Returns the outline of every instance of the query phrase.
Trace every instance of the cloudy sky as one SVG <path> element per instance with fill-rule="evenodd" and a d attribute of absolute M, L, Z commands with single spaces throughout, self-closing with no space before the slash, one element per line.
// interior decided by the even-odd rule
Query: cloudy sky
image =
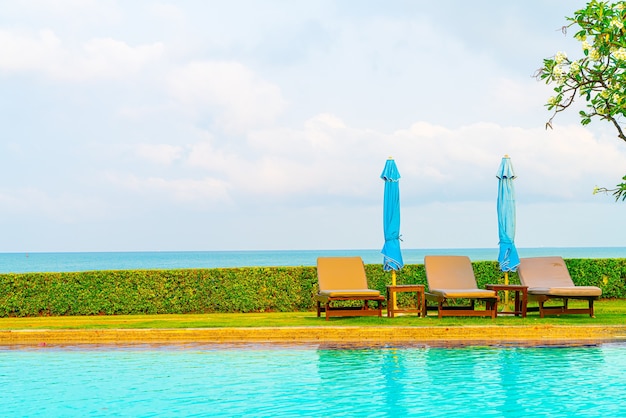
<path fill-rule="evenodd" d="M 401 176 L 403 248 L 477 248 L 497 246 L 496 172 L 503 154 L 510 154 L 516 173 L 518 247 L 624 246 L 626 207 L 609 196 L 591 194 L 595 186 L 614 186 L 626 172 L 626 148 L 609 125 L 596 122 L 583 129 L 574 111 L 556 118 L 553 131 L 543 129 L 550 115 L 544 106 L 552 88 L 531 78 L 543 59 L 561 50 L 579 57 L 580 45 L 558 30 L 575 11 L 586 4 L 584 0 L 451 1 L 385 0 L 243 0 L 215 1 L 0 0 L 0 251 L 270 250 L 277 249 L 373 249 L 382 247 L 382 171 L 387 157 L 395 157 Z"/>

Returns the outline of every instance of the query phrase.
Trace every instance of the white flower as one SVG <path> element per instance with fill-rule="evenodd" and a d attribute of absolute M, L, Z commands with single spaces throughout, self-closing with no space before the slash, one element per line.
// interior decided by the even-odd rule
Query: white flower
<path fill-rule="evenodd" d="M 552 72 L 552 76 L 556 82 L 562 82 L 564 79 L 564 72 L 563 67 L 559 65 L 555 65 L 553 68 Z"/>
<path fill-rule="evenodd" d="M 565 52 L 562 52 L 560 51 L 556 53 L 555 58 L 555 62 L 558 64 L 560 64 L 564 62 L 567 58 L 567 56 Z"/>
<path fill-rule="evenodd" d="M 624 26 L 623 22 L 619 19 L 616 17 L 615 17 L 611 20 L 610 25 L 610 26 L 620 28 L 618 29 L 622 29 Z"/>
<path fill-rule="evenodd" d="M 559 103 L 556 97 L 552 96 L 548 99 L 548 104 L 552 106 L 553 106 Z"/>
<path fill-rule="evenodd" d="M 620 47 L 620 48 L 614 51 L 613 54 L 616 59 L 621 60 L 626 60 L 626 48 L 622 47 Z"/>
<path fill-rule="evenodd" d="M 591 46 L 588 42 L 584 40 L 583 42 L 582 40 L 582 47 L 583 51 L 589 50 L 591 47 Z"/>
<path fill-rule="evenodd" d="M 576 73 L 580 71 L 580 63 L 577 61 L 573 61 L 570 65 L 570 73 Z"/>
<path fill-rule="evenodd" d="M 590 48 L 589 51 L 589 55 L 590 59 L 596 61 L 600 60 L 601 57 L 599 52 L 594 48 Z"/>

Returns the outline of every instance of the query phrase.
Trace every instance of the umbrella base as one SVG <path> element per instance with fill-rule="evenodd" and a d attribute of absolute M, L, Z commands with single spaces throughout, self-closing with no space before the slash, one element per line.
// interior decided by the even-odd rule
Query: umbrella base
<path fill-rule="evenodd" d="M 513 313 L 516 311 L 511 307 L 510 302 L 505 302 L 500 312 L 503 313 Z"/>

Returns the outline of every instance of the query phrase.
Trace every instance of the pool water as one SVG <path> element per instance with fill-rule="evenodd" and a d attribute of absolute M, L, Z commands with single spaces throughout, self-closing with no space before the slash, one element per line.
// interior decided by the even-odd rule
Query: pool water
<path fill-rule="evenodd" d="M 444 348 L 423 346 L 346 348 L 330 345 L 161 345 L 0 348 L 0 409 L 2 416 L 36 416 L 55 417 L 78 416 L 216 416 L 239 417 L 349 416 L 512 417 L 539 416 L 562 417 L 626 416 L 626 343 L 570 347 L 476 347 Z"/>

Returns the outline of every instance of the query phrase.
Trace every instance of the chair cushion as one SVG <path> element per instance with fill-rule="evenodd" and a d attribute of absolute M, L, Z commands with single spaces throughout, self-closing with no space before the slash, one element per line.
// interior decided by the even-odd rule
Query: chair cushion
<path fill-rule="evenodd" d="M 345 289 L 368 289 L 368 284 L 365 269 L 361 257 L 318 257 L 317 262 L 318 283 L 320 291 L 333 291 Z"/>
<path fill-rule="evenodd" d="M 542 257 L 524 258 L 520 259 L 520 264 L 518 268 L 518 273 L 521 284 L 532 288 L 557 288 L 575 286 L 564 261 L 561 257 Z"/>
<path fill-rule="evenodd" d="M 429 289 L 429 293 L 438 296 L 446 298 L 467 298 L 471 299 L 482 298 L 496 298 L 496 292 L 491 290 L 477 289 Z"/>
<path fill-rule="evenodd" d="M 587 296 L 592 297 L 597 296 L 601 296 L 602 291 L 599 287 L 591 286 L 567 286 L 565 287 L 536 287 L 528 289 L 528 293 L 532 295 L 560 296 L 567 297 L 567 296 L 574 297 L 583 297 Z"/>
<path fill-rule="evenodd" d="M 424 257 L 425 271 L 429 288 L 440 289 L 477 289 L 477 286 L 470 258 L 466 256 L 450 256 L 428 255 Z"/>

